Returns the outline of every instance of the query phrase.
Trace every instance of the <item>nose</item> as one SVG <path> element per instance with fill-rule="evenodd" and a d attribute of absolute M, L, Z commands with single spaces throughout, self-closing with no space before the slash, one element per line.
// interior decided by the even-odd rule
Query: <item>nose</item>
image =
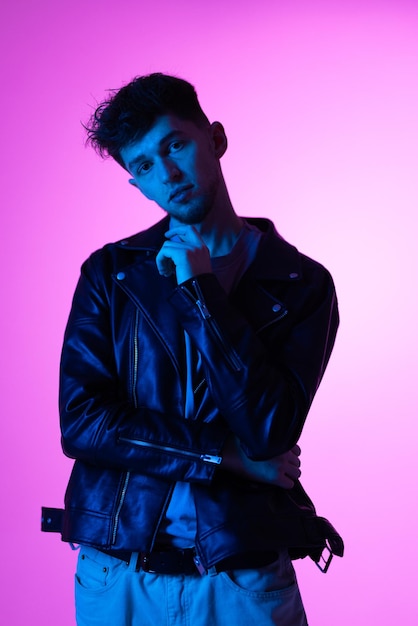
<path fill-rule="evenodd" d="M 169 183 L 181 179 L 182 174 L 177 164 L 170 159 L 166 159 L 161 163 L 162 173 L 162 178 L 164 183 Z"/>

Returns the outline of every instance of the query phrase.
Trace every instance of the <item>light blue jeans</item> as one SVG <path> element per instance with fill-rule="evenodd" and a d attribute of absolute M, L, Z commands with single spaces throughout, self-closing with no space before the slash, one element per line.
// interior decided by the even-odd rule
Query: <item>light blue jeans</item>
<path fill-rule="evenodd" d="M 285 626 L 308 626 L 293 567 L 287 553 L 283 552 L 273 564 L 254 570 L 232 570 L 211 575 L 169 575 L 135 572 L 136 559 L 132 558 L 129 564 L 91 548 L 80 547 L 75 582 L 76 610 L 77 626 Z"/>

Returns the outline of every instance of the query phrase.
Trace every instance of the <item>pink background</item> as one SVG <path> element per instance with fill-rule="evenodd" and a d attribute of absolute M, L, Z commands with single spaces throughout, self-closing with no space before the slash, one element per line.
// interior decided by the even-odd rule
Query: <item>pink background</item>
<path fill-rule="evenodd" d="M 60 506 L 72 463 L 61 454 L 57 410 L 57 375 L 62 336 L 81 262 L 95 248 L 154 223 L 163 214 L 129 186 L 123 169 L 85 149 L 81 124 L 108 89 L 118 87 L 136 75 L 158 70 L 177 74 L 194 83 L 210 120 L 221 119 L 228 133 L 230 146 L 224 158 L 224 170 L 234 204 L 241 215 L 269 215 L 286 238 L 331 269 L 338 287 L 342 324 L 334 354 L 303 434 L 303 483 L 314 499 L 319 513 L 329 517 L 346 539 L 346 555 L 324 577 L 309 559 L 296 564 L 311 626 L 406 626 L 418 623 L 416 595 L 417 320 L 418 96 L 418 4 L 415 0 L 335 1 L 307 0 L 207 1 L 76 0 L 66 3 L 53 0 L 6 0 L 1 5 L 1 70 L 2 232 L 1 453 L 1 623 L 73 625 L 73 572 L 76 555 L 54 535 L 40 534 L 40 504 Z"/>

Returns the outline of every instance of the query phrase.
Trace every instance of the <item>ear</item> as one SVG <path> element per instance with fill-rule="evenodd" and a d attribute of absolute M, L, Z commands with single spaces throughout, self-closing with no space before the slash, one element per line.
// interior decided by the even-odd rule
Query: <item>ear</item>
<path fill-rule="evenodd" d="M 147 199 L 152 199 L 137 183 L 135 180 L 136 179 L 130 178 L 132 179 L 128 179 L 129 184 L 130 184 L 140 191 Z"/>
<path fill-rule="evenodd" d="M 214 147 L 215 153 L 219 160 L 225 153 L 227 149 L 228 144 L 227 139 L 223 125 L 219 122 L 216 121 L 211 124 L 210 130 L 212 143 Z"/>

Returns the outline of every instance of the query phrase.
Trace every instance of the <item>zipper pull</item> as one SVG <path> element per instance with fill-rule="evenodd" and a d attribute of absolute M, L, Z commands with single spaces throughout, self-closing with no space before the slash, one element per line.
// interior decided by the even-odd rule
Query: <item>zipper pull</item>
<path fill-rule="evenodd" d="M 196 302 L 196 304 L 198 307 L 202 316 L 204 319 L 208 319 L 211 318 L 211 315 L 205 303 L 198 299 Z"/>
<path fill-rule="evenodd" d="M 204 462 L 220 465 L 222 462 L 222 457 L 208 454 L 202 454 L 201 456 L 200 454 L 200 459 Z"/>
<path fill-rule="evenodd" d="M 195 290 L 197 297 L 196 304 L 200 310 L 201 314 L 204 319 L 208 319 L 212 317 L 207 307 L 203 297 L 203 294 L 197 281 L 195 280 L 194 279 L 192 283 Z"/>
<path fill-rule="evenodd" d="M 196 293 L 196 296 L 191 293 L 185 286 L 181 286 L 182 291 L 187 294 L 190 299 L 197 305 L 201 314 L 204 319 L 208 319 L 212 317 L 204 301 L 203 296 L 199 287 L 195 280 L 192 283 Z M 197 300 L 196 298 L 197 295 Z"/>

